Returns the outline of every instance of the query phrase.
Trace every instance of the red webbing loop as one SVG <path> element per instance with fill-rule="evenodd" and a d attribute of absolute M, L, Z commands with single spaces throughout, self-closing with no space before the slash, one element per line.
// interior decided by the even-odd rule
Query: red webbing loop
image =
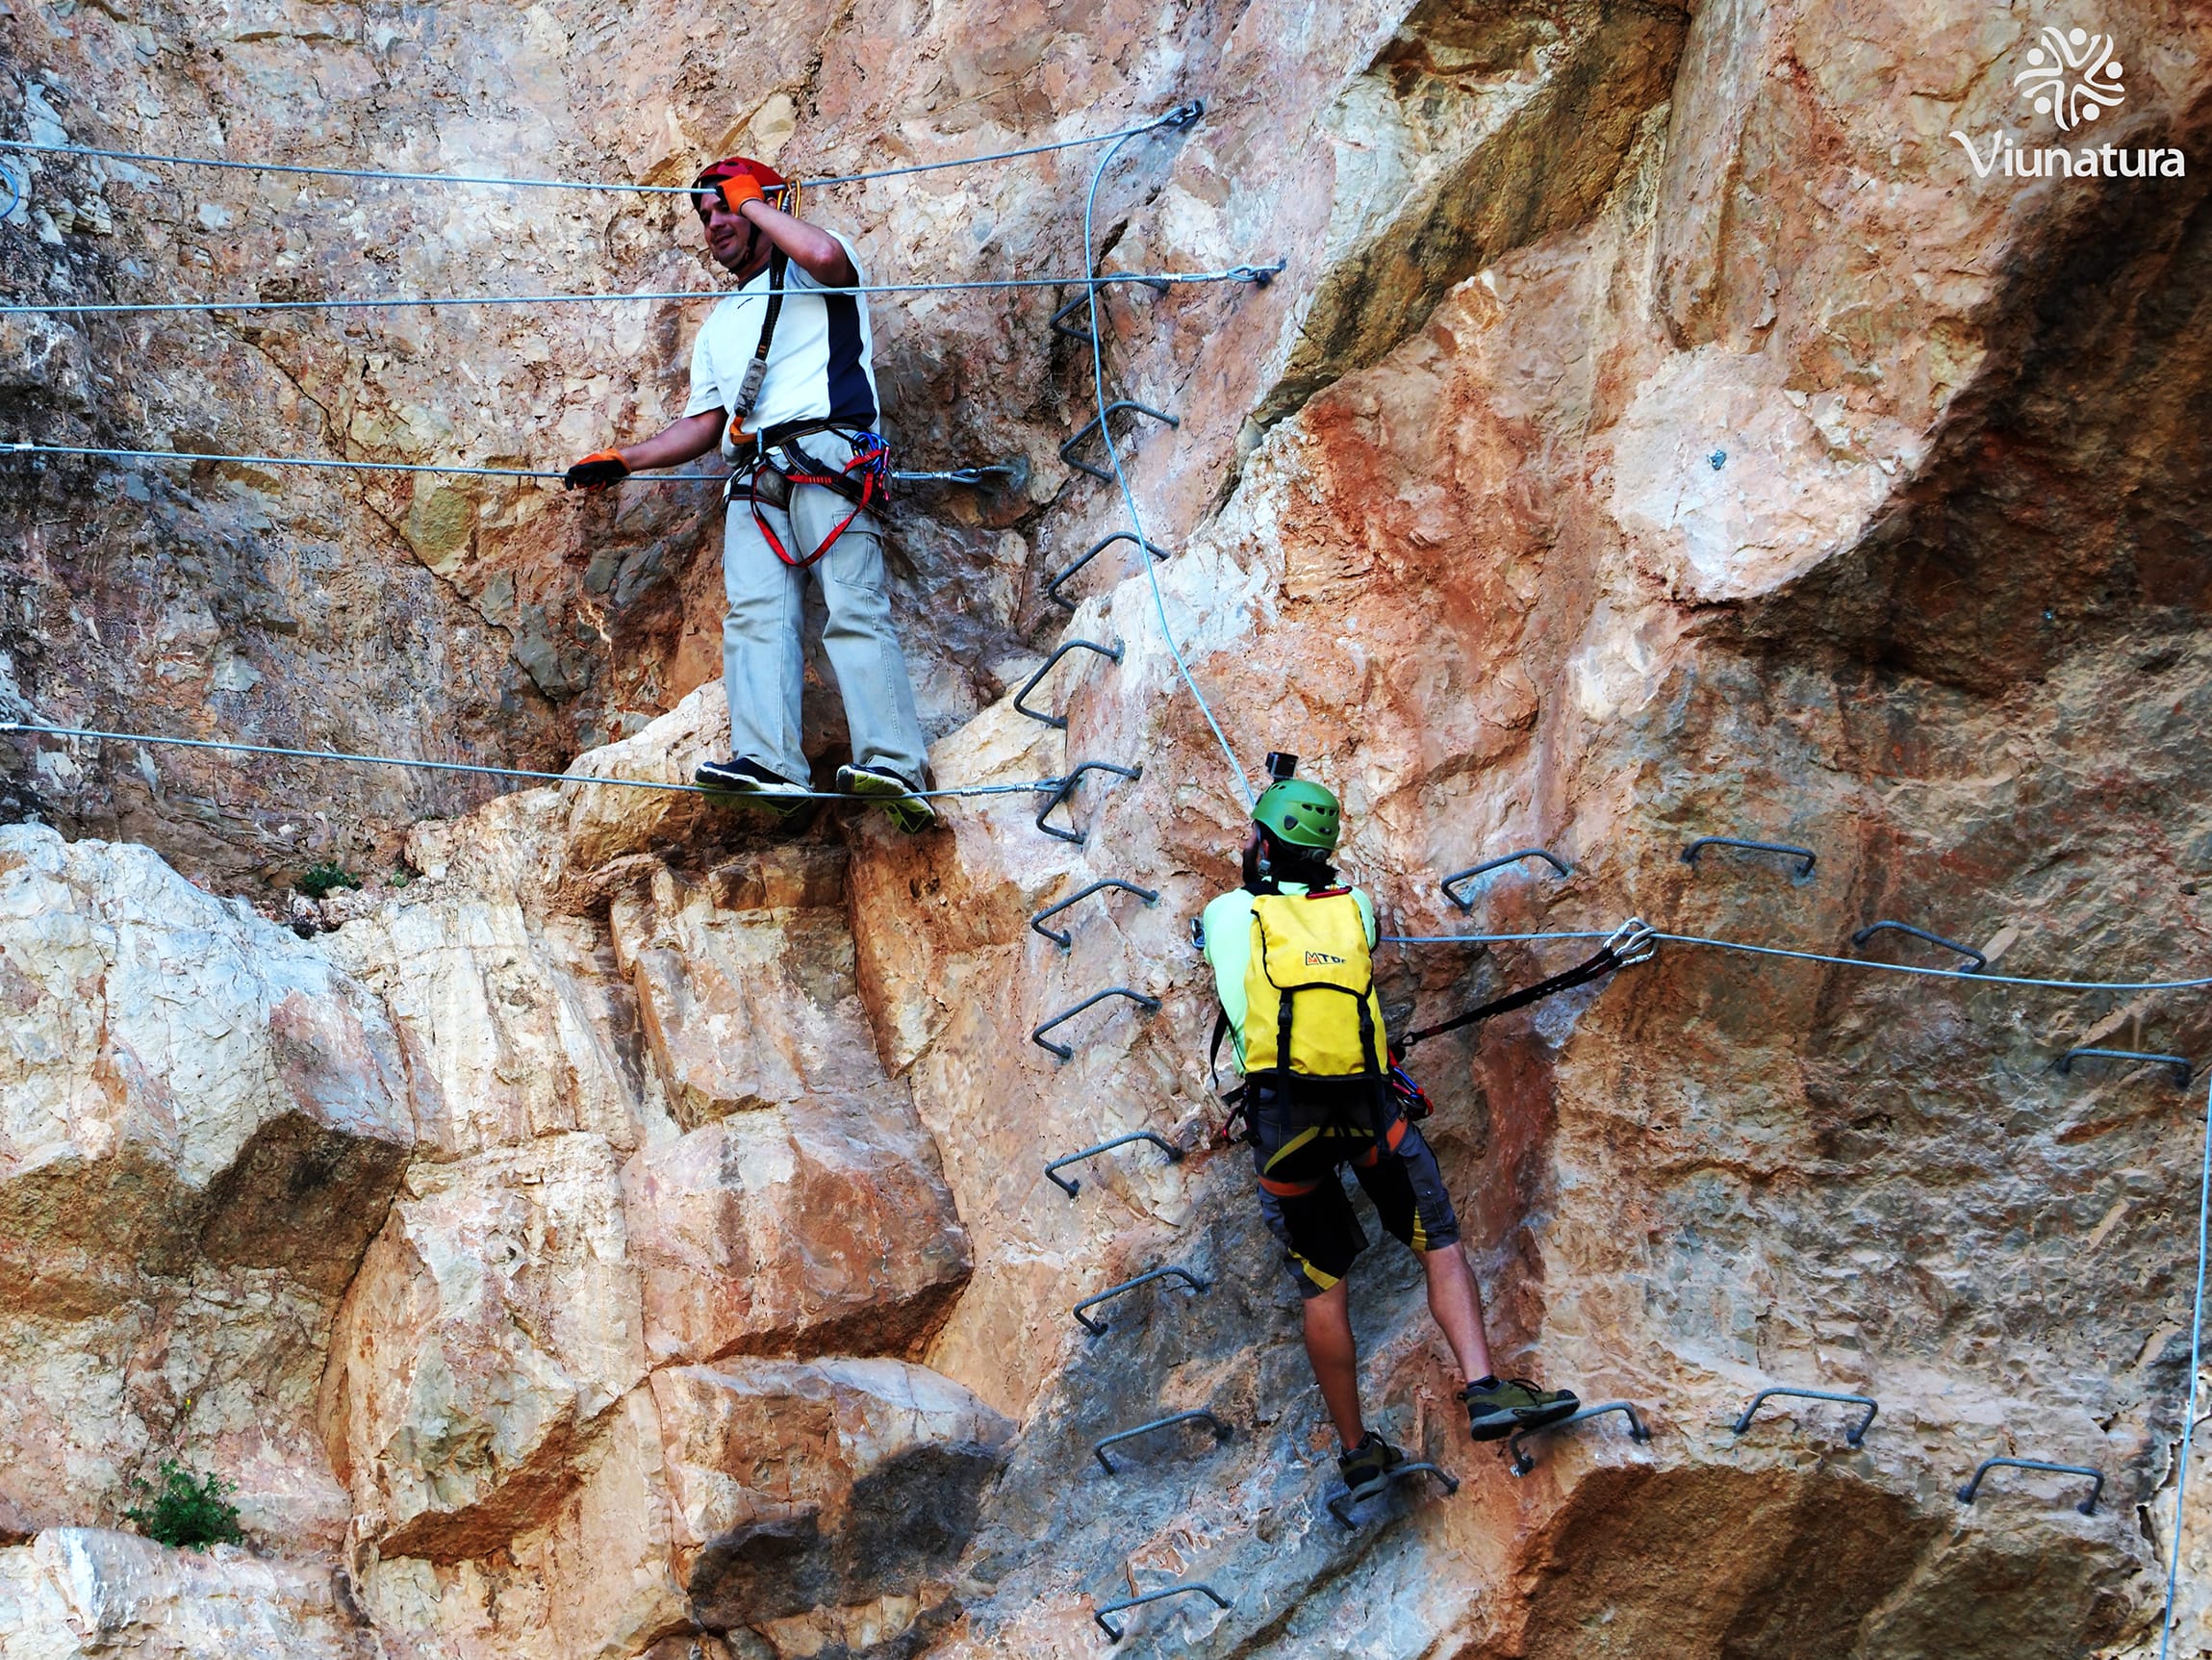
<path fill-rule="evenodd" d="M 850 525 L 870 505 L 879 486 L 881 464 L 889 455 L 888 447 L 880 444 L 858 450 L 851 461 L 836 474 L 782 473 L 790 486 L 812 484 L 835 489 L 850 485 L 852 473 L 860 471 L 859 493 L 851 511 L 829 532 L 817 548 L 803 557 L 795 557 L 775 533 L 762 513 L 757 489 L 758 463 L 748 484 L 748 499 L 753 520 L 764 540 L 781 562 L 795 569 L 806 569 L 821 559 Z"/>

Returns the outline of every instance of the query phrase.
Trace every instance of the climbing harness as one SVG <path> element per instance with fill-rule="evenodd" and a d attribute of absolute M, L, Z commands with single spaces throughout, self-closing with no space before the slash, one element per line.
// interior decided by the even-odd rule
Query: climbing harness
<path fill-rule="evenodd" d="M 1583 962 L 1527 987 L 1493 1000 L 1442 1022 L 1411 1032 L 1400 1041 L 1405 1050 L 1429 1038 L 1495 1017 L 1597 980 L 1618 969 L 1647 961 L 1656 952 L 1659 935 L 1640 920 L 1632 918 L 1609 935 L 1603 948 Z"/>
<path fill-rule="evenodd" d="M 790 423 L 764 434 L 750 464 L 733 476 L 724 498 L 730 500 L 742 484 L 755 528 L 775 554 L 785 566 L 805 570 L 823 557 L 859 515 L 889 491 L 889 442 L 873 432 L 826 421 Z M 811 551 L 799 556 L 786 548 L 762 512 L 763 503 L 789 512 L 795 485 L 824 486 L 852 503 L 851 509 Z M 841 469 L 817 459 L 797 441 L 823 432 L 834 434 L 852 445 L 854 456 Z"/>
<path fill-rule="evenodd" d="M 725 428 L 725 439 L 732 451 L 751 450 L 724 488 L 725 505 L 742 490 L 754 526 L 779 561 L 794 569 L 806 569 L 824 557 L 859 515 L 888 487 L 890 448 L 882 436 L 831 419 L 784 422 L 754 435 L 743 430 L 757 409 L 786 295 L 787 255 L 779 246 L 771 253 L 768 268 L 767 308 Z M 852 503 L 851 509 L 813 549 L 801 555 L 785 546 L 763 512 L 764 504 L 790 513 L 795 486 L 824 486 Z M 828 432 L 846 440 L 853 449 L 852 458 L 840 469 L 821 461 L 801 446 L 800 439 Z"/>

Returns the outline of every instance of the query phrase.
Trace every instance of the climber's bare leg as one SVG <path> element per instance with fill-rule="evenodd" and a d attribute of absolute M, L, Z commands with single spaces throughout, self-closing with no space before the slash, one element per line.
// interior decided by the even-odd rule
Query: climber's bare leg
<path fill-rule="evenodd" d="M 1426 1276 L 1429 1308 L 1454 1353 L 1462 1372 L 1462 1386 L 1492 1375 L 1478 1283 L 1460 1243 L 1456 1240 L 1437 1248 L 1417 1253 Z M 1309 1347 L 1311 1351 L 1311 1318 L 1309 1315 Z M 1341 1283 L 1335 1291 L 1345 1290 Z"/>
<path fill-rule="evenodd" d="M 1364 1434 L 1359 1395 L 1357 1348 L 1349 1315 L 1347 1281 L 1339 1280 L 1334 1287 L 1303 1301 L 1305 1342 L 1311 1366 L 1344 1451 L 1358 1447 Z"/>

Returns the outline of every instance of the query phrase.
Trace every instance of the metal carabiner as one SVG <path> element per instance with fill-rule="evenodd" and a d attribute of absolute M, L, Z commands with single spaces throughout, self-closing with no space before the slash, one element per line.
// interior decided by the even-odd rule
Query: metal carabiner
<path fill-rule="evenodd" d="M 1617 966 L 1624 967 L 1641 963 L 1655 956 L 1659 942 L 1657 932 L 1640 919 L 1632 916 L 1607 938 L 1605 949 L 1614 954 Z"/>

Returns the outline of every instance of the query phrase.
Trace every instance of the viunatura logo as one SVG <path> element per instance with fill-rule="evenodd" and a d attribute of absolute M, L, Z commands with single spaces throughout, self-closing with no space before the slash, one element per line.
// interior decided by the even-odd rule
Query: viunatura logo
<path fill-rule="evenodd" d="M 2031 104 L 2035 116 L 2049 116 L 2060 135 L 2078 137 L 2106 111 L 2118 108 L 2125 100 L 2124 70 L 2115 37 L 2083 29 L 2046 26 L 2025 54 L 2025 65 L 2013 76 L 2017 97 Z M 1987 138 L 1986 148 L 1961 130 L 1948 135 L 1962 145 L 1978 179 L 2000 173 L 2009 178 L 2176 177 L 2185 175 L 2185 157 L 2179 148 L 2126 147 L 2113 144 L 2028 144 L 2000 130 Z"/>
<path fill-rule="evenodd" d="M 2035 113 L 2050 115 L 2061 131 L 2070 131 L 2099 116 L 2102 110 L 2116 107 L 2124 100 L 2123 68 L 2114 56 L 2116 44 L 2112 37 L 2074 28 L 2063 34 L 2055 27 L 2045 27 L 2041 33 L 2042 44 L 2027 51 L 2027 67 L 2016 74 L 2014 83 L 2021 95 L 2032 99 Z"/>

